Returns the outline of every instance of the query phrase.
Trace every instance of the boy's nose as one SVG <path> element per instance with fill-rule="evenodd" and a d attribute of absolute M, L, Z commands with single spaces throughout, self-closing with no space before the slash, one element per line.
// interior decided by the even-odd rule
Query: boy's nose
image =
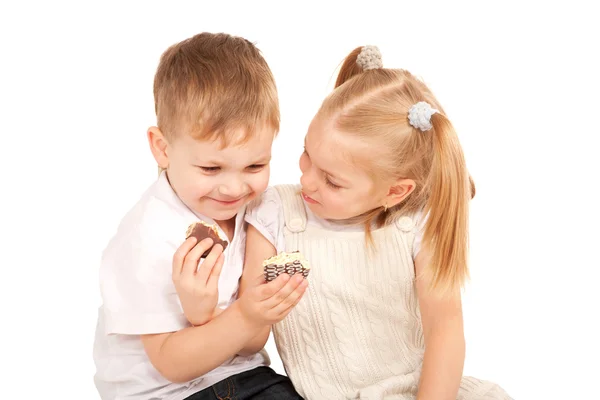
<path fill-rule="evenodd" d="M 247 193 L 246 187 L 247 185 L 241 180 L 232 179 L 227 182 L 219 186 L 219 192 L 223 195 L 230 197 L 232 200 L 237 199 Z"/>

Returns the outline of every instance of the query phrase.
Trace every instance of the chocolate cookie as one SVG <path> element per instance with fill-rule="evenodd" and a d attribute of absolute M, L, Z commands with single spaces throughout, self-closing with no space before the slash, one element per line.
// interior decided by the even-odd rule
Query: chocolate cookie
<path fill-rule="evenodd" d="M 307 260 L 302 255 L 299 251 L 291 252 L 290 253 L 282 252 L 264 261 L 263 264 L 265 280 L 268 282 L 273 280 L 282 273 L 286 273 L 290 275 L 301 274 L 306 278 L 308 277 L 310 271 L 310 267 Z"/>
<path fill-rule="evenodd" d="M 227 239 L 222 237 L 216 224 L 211 225 L 207 224 L 203 221 L 199 221 L 192 224 L 187 228 L 186 235 L 186 239 L 192 236 L 196 238 L 198 243 L 206 238 L 211 238 L 213 241 L 213 245 L 200 257 L 203 258 L 207 257 L 211 250 L 213 246 L 217 244 L 221 244 L 224 251 L 228 245 Z"/>

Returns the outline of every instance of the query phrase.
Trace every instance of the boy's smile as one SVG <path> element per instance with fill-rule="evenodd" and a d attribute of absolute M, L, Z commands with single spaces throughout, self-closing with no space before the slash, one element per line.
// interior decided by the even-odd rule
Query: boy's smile
<path fill-rule="evenodd" d="M 185 133 L 168 143 L 157 128 L 151 128 L 150 134 L 157 137 L 154 141 L 158 150 L 161 167 L 166 168 L 168 178 L 172 188 L 185 205 L 193 211 L 217 221 L 226 221 L 232 219 L 243 206 L 263 192 L 268 185 L 270 170 L 271 148 L 275 132 L 271 129 L 258 129 L 243 142 L 233 140 L 230 146 L 224 147 L 219 140 L 198 140 Z M 244 137 L 245 131 L 240 130 L 234 137 Z"/>

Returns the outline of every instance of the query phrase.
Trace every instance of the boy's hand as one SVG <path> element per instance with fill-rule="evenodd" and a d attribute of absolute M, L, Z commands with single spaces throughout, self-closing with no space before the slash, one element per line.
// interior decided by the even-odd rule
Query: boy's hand
<path fill-rule="evenodd" d="M 249 287 L 238 300 L 241 312 L 250 324 L 264 325 L 272 325 L 282 320 L 298 303 L 304 294 L 309 282 L 300 275 L 295 275 L 291 277 L 287 274 L 282 274 L 276 279 L 268 283 L 264 283 L 264 277 L 259 278 L 262 282 L 252 287 Z"/>
<path fill-rule="evenodd" d="M 196 238 L 190 237 L 180 246 L 174 255 L 173 262 L 172 278 L 185 315 L 189 322 L 196 326 L 205 324 L 218 314 L 216 307 L 218 300 L 218 282 L 224 261 L 223 249 L 222 245 L 215 245 L 199 267 L 201 255 L 213 245 L 212 239 L 207 238 L 196 244 Z"/>

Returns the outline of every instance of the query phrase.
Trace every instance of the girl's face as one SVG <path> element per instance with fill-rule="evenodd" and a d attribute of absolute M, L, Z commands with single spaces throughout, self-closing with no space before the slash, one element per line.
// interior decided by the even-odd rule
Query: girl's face
<path fill-rule="evenodd" d="M 300 159 L 302 195 L 304 201 L 314 214 L 322 218 L 332 220 L 345 220 L 362 214 L 379 207 L 385 206 L 389 186 L 373 180 L 359 164 L 357 160 L 368 160 L 371 150 L 357 139 L 336 131 L 329 120 L 317 117 L 312 121 L 305 138 L 305 150 Z"/>

